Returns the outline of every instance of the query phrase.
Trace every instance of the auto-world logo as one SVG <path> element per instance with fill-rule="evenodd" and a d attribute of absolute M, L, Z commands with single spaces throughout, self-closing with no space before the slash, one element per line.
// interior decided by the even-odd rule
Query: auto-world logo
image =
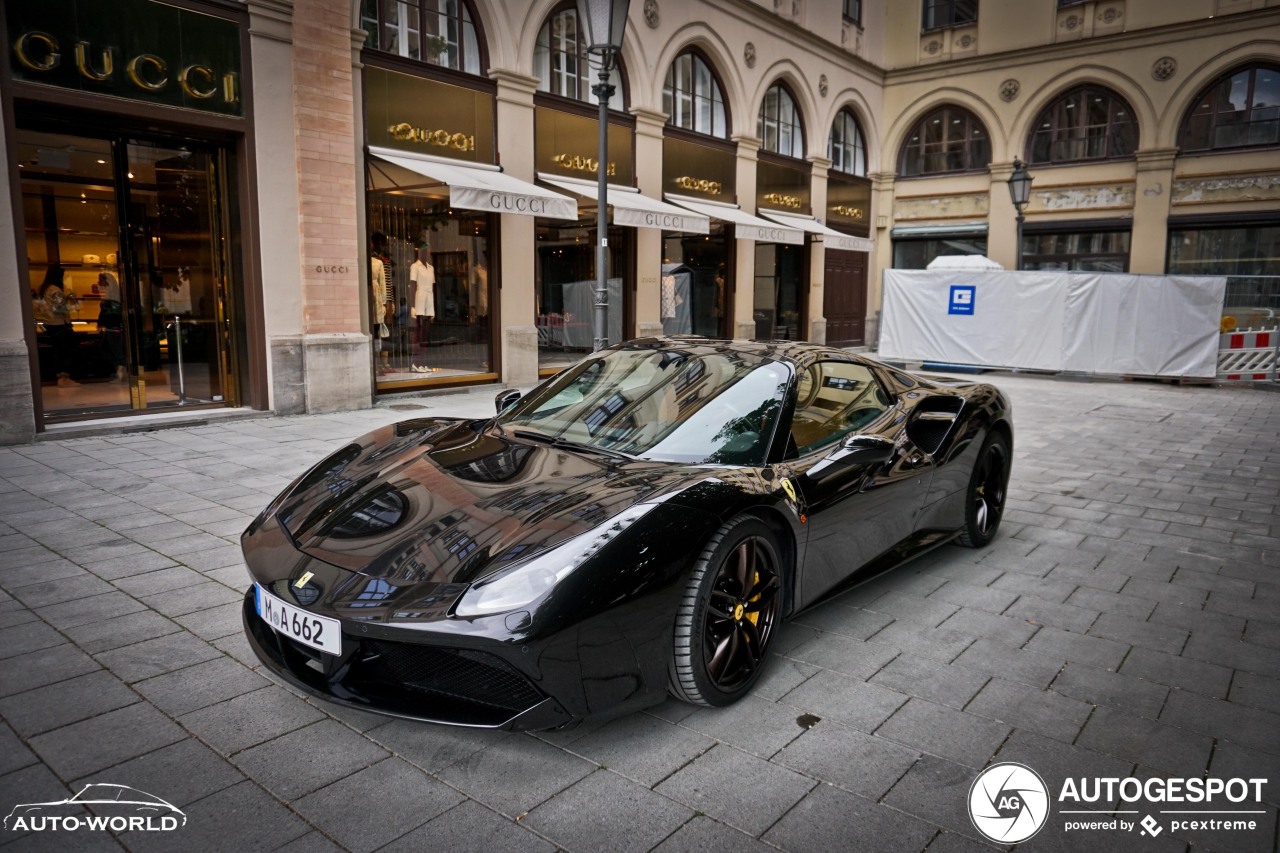
<path fill-rule="evenodd" d="M 1044 825 L 1049 814 L 1049 798 L 1047 786 L 1038 773 L 1022 764 L 1007 762 L 993 765 L 982 772 L 971 785 L 968 801 L 969 815 L 976 829 L 990 840 L 1003 844 L 1022 842 L 1034 836 Z"/>
<path fill-rule="evenodd" d="M 72 797 L 61 800 L 16 805 L 5 819 L 3 824 L 6 831 L 33 832 L 89 830 L 119 832 L 173 831 L 185 825 L 187 816 L 181 810 L 159 797 L 127 786 L 103 783 L 87 785 Z"/>

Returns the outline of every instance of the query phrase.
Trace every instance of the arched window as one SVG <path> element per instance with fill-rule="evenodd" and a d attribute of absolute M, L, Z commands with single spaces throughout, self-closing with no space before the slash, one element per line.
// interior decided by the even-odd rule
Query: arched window
<path fill-rule="evenodd" d="M 910 132 L 902 150 L 899 173 L 902 177 L 984 169 L 989 165 L 991 156 L 990 142 L 986 131 L 980 120 L 966 109 L 954 105 L 941 107 L 926 115 Z"/>
<path fill-rule="evenodd" d="M 590 90 L 598 83 L 599 61 L 597 55 L 588 55 L 585 44 L 585 35 L 578 23 L 576 8 L 570 4 L 558 8 L 547 18 L 539 32 L 534 51 L 534 71 L 539 80 L 538 90 L 570 99 L 598 105 L 598 97 Z M 609 102 L 610 109 L 620 110 L 624 109 L 624 95 L 617 63 L 610 72 L 610 81 L 614 88 L 614 93 Z"/>
<path fill-rule="evenodd" d="M 673 61 L 667 72 L 663 96 L 663 109 L 669 116 L 669 123 L 673 126 L 721 138 L 728 138 L 728 125 L 722 88 L 711 66 L 695 51 L 685 51 Z"/>
<path fill-rule="evenodd" d="M 805 150 L 803 129 L 794 98 L 781 82 L 771 86 L 766 92 L 760 110 L 758 122 L 758 135 L 762 141 L 762 150 L 803 160 Z"/>
<path fill-rule="evenodd" d="M 467 2 L 463 0 L 361 0 L 361 23 L 367 34 L 366 47 L 439 66 L 478 75 L 486 72 L 475 25 Z"/>
<path fill-rule="evenodd" d="M 1179 147 L 1184 152 L 1190 152 L 1280 145 L 1280 67 L 1269 65 L 1254 65 L 1225 74 L 1207 87 L 1198 97 L 1184 121 L 1179 137 Z"/>
<path fill-rule="evenodd" d="M 828 146 L 828 157 L 832 161 L 831 170 L 861 176 L 866 176 L 866 165 L 865 148 L 861 131 L 857 121 L 849 110 L 843 108 L 837 116 L 831 128 Z"/>
<path fill-rule="evenodd" d="M 1116 93 L 1101 87 L 1086 85 L 1069 91 L 1050 104 L 1039 116 L 1032 132 L 1030 143 L 1029 163 L 1044 164 L 1130 157 L 1137 148 L 1138 129 L 1133 112 L 1128 103 Z"/>

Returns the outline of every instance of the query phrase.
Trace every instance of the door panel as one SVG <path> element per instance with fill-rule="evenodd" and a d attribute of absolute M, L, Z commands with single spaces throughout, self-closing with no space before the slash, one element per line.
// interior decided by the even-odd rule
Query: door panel
<path fill-rule="evenodd" d="M 825 255 L 824 302 L 823 314 L 827 322 L 827 342 L 830 347 L 864 346 L 867 290 L 867 253 L 832 250 L 826 250 Z"/>

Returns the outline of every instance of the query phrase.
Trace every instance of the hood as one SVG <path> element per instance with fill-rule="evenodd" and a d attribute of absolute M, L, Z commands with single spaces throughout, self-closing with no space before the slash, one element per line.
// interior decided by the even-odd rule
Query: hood
<path fill-rule="evenodd" d="M 600 524 L 628 507 L 665 495 L 705 476 L 705 470 L 661 462 L 619 462 L 604 456 L 577 452 L 477 428 L 478 421 L 425 419 L 398 423 L 364 436 L 317 465 L 275 506 L 275 515 L 300 551 L 327 564 L 393 583 L 470 583 L 516 561 L 525 559 Z"/>

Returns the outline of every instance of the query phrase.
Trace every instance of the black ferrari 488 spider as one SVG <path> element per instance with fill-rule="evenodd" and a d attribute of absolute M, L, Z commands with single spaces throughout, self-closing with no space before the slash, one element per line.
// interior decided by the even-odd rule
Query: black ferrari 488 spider
<path fill-rule="evenodd" d="M 361 709 L 433 722 L 493 728 L 546 729 L 656 704 L 669 693 L 701 706 L 730 704 L 752 689 L 783 621 L 825 597 L 949 540 L 980 548 L 995 536 L 1004 506 L 1013 442 L 1009 402 L 990 384 L 934 382 L 837 349 L 792 342 L 765 343 L 679 338 L 634 340 L 588 357 L 521 397 L 515 390 L 498 394 L 498 414 L 490 419 L 427 418 L 403 421 L 372 432 L 339 449 L 294 482 L 248 527 L 241 541 L 255 583 L 244 598 L 243 621 L 255 653 L 282 679 L 320 696 Z"/>

